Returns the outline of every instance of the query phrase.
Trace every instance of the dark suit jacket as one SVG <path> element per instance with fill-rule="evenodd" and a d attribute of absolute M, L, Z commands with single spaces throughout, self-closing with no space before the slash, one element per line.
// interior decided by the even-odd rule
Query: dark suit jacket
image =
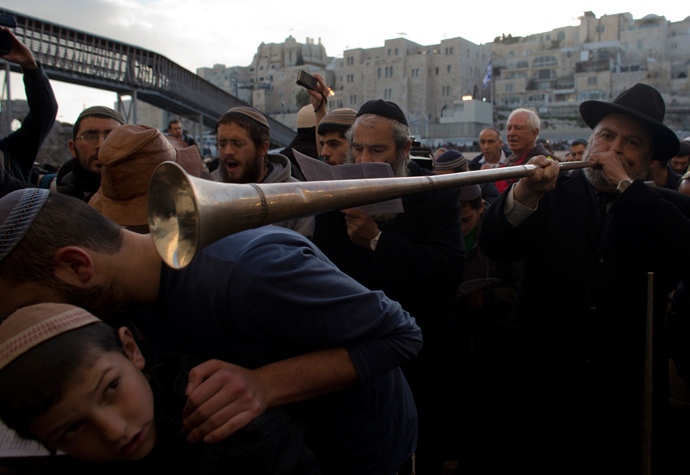
<path fill-rule="evenodd" d="M 662 304 L 670 281 L 677 280 L 690 263 L 687 247 L 690 237 L 690 198 L 669 190 L 649 187 L 637 180 L 612 205 L 602 226 L 595 194 L 583 174 L 579 171 L 571 176 L 560 175 L 556 188 L 541 199 L 538 208 L 526 222 L 512 229 L 504 215 L 506 192 L 499 197 L 484 216 L 479 243 L 486 254 L 496 260 L 525 259 L 522 282 L 506 332 L 504 355 L 508 363 L 510 385 L 546 399 L 532 403 L 533 420 L 568 419 L 572 426 L 562 422 L 560 436 L 573 435 L 573 444 L 587 440 L 594 446 L 592 435 L 600 436 L 608 454 L 620 455 L 630 447 L 638 447 L 641 412 L 647 272 L 655 272 L 656 303 Z M 656 344 L 659 369 L 669 366 L 663 355 L 663 344 Z M 663 312 L 657 312 L 657 335 L 663 336 Z M 620 444 L 620 453 L 611 449 L 611 439 Z"/>
<path fill-rule="evenodd" d="M 451 413 L 460 407 L 460 399 L 463 395 L 461 382 L 465 380 L 460 374 L 463 355 L 469 349 L 460 344 L 458 329 L 452 313 L 453 297 L 461 281 L 465 252 L 460 220 L 459 188 L 421 193 L 403 198 L 404 213 L 397 215 L 389 228 L 383 229 L 375 251 L 353 244 L 348 237 L 344 215 L 338 210 L 317 215 L 313 242 L 344 272 L 371 290 L 381 290 L 390 298 L 397 301 L 415 318 L 422 331 L 424 343 L 419 356 L 403 368 L 412 389 L 420 418 L 435 428 L 439 416 L 446 422 L 436 435 L 448 438 L 459 431 L 451 422 Z M 409 166 L 412 175 L 430 174 L 411 162 Z"/>

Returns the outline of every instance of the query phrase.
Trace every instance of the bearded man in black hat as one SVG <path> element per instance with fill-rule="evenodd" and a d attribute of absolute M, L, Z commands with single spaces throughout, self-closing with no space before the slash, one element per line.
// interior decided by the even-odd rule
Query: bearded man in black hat
<path fill-rule="evenodd" d="M 486 213 L 480 236 L 480 247 L 493 259 L 507 261 L 526 259 L 519 294 L 506 330 L 504 357 L 511 408 L 502 414 L 507 460 L 512 470 L 529 466 L 531 473 L 639 473 L 642 409 L 647 272 L 654 272 L 656 295 L 654 302 L 663 306 L 665 292 L 689 263 L 684 250 L 690 237 L 690 201 L 670 190 L 649 187 L 643 183 L 651 160 L 666 160 L 676 155 L 680 144 L 675 134 L 662 123 L 666 107 L 660 93 L 650 86 L 638 83 L 611 102 L 587 101 L 580 105 L 581 116 L 594 131 L 583 157 L 595 165 L 571 175 L 558 175 L 558 163 L 539 155 L 528 162 L 539 168 L 504 192 Z M 667 402 L 662 374 L 669 372 L 661 341 L 655 347 L 655 403 Z M 655 436 L 662 434 L 663 404 L 659 404 L 655 413 Z M 659 341 L 663 328 L 663 308 L 657 314 L 655 338 Z"/>

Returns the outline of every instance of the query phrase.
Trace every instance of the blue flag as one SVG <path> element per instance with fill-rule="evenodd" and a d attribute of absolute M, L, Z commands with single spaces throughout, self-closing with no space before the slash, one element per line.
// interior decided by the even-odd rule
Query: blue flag
<path fill-rule="evenodd" d="M 486 88 L 489 83 L 491 80 L 492 76 L 492 72 L 491 59 L 490 59 L 487 67 L 486 74 L 483 80 L 483 88 Z"/>

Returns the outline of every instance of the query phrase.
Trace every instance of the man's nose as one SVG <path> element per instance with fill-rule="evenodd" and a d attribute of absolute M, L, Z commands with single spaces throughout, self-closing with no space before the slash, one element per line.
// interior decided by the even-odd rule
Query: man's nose
<path fill-rule="evenodd" d="M 372 153 L 366 148 L 364 148 L 360 156 L 360 162 L 363 163 L 369 163 L 374 161 Z"/>
<path fill-rule="evenodd" d="M 615 153 L 620 154 L 623 152 L 623 144 L 624 138 L 622 137 L 617 137 L 611 144 L 610 150 L 614 151 Z"/>

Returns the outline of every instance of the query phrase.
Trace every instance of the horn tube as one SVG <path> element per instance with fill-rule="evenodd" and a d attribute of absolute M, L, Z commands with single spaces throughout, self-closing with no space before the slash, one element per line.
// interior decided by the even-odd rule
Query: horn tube
<path fill-rule="evenodd" d="M 176 162 L 165 162 L 157 167 L 150 182 L 147 207 L 150 232 L 156 247 L 164 262 L 173 268 L 180 269 L 188 266 L 197 251 L 226 236 L 240 231 L 332 210 L 343 209 L 384 201 L 426 191 L 525 177 L 536 167 L 532 164 L 442 175 L 430 175 L 413 177 L 257 184 L 231 184 L 214 182 L 190 176 Z M 561 171 L 592 166 L 592 162 L 565 162 L 560 164 Z"/>

